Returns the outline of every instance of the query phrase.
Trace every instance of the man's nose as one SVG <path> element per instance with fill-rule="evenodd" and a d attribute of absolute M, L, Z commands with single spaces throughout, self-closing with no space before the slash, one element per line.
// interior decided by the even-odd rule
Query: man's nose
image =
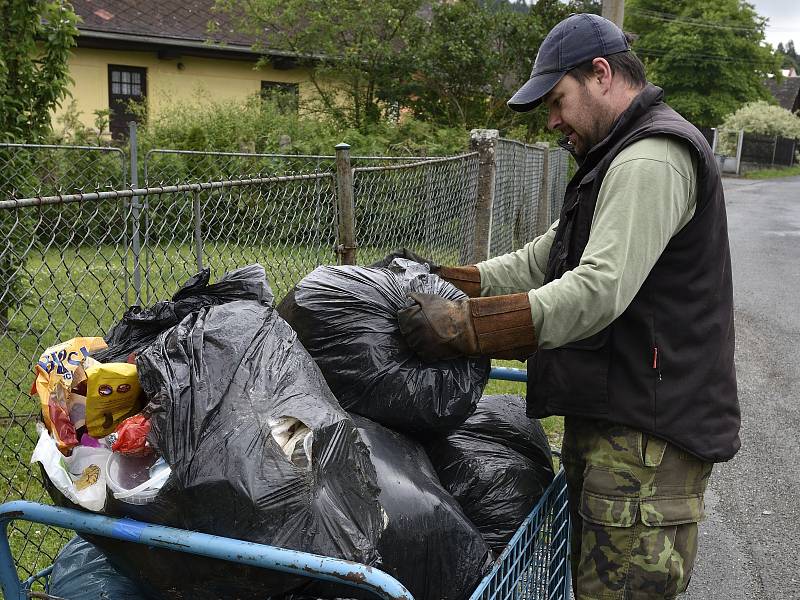
<path fill-rule="evenodd" d="M 553 130 L 557 128 L 562 122 L 560 115 L 558 111 L 554 109 L 550 109 L 548 116 L 548 120 L 547 125 L 548 129 Z"/>

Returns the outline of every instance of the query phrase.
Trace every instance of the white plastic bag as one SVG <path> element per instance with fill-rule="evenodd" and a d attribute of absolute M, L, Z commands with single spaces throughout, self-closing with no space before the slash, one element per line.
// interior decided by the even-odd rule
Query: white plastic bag
<path fill-rule="evenodd" d="M 40 462 L 52 484 L 71 501 L 91 511 L 102 511 L 106 501 L 106 464 L 111 453 L 109 449 L 78 446 L 73 449 L 71 456 L 65 457 L 58 449 L 57 445 L 43 425 L 37 424 L 39 439 L 31 457 L 31 463 Z"/>

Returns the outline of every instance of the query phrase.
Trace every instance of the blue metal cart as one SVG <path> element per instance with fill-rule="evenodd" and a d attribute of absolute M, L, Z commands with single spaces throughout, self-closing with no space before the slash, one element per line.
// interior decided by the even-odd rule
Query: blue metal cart
<path fill-rule="evenodd" d="M 14 501 L 0 505 L 0 585 L 6 600 L 28 600 L 35 581 L 46 581 L 52 566 L 20 582 L 8 540 L 8 526 L 11 521 L 24 520 L 73 530 L 78 533 L 92 534 L 212 558 L 230 561 L 316 579 L 340 583 L 371 592 L 374 596 L 388 600 L 414 600 L 410 594 L 400 582 L 382 571 L 359 563 L 196 532 L 140 522 L 126 518 L 113 518 L 87 512 L 44 505 L 26 501 Z M 561 468 L 556 477 L 494 564 L 490 573 L 481 581 L 469 600 L 570 600 L 569 539 L 569 516 L 565 475 Z M 491 377 L 498 379 L 525 381 L 526 372 L 514 369 L 494 368 Z"/>

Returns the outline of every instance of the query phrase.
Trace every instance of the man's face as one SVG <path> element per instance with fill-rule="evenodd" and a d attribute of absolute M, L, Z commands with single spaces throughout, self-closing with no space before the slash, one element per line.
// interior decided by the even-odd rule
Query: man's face
<path fill-rule="evenodd" d="M 548 129 L 558 130 L 568 138 L 574 149 L 576 156 L 583 158 L 592 147 L 603 139 L 609 132 L 614 120 L 613 113 L 603 101 L 603 97 L 593 84 L 596 80 L 579 80 L 568 74 L 545 96 L 544 103 L 548 110 Z"/>

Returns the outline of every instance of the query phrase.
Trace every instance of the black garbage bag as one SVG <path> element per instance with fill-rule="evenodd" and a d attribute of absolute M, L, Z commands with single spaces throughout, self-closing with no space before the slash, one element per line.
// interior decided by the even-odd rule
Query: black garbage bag
<path fill-rule="evenodd" d="M 396 430 L 411 434 L 448 431 L 461 424 L 473 411 L 487 381 L 490 368 L 489 359 L 458 359 L 428 363 L 422 362 L 406 343 L 398 327 L 397 314 L 406 304 L 408 292 L 436 293 L 448 299 L 464 298 L 463 292 L 437 276 L 429 273 L 426 265 L 397 259 L 387 268 L 348 266 L 319 267 L 303 279 L 280 303 L 277 309 L 297 333 L 303 344 L 316 361 L 336 397 L 344 408 Z"/>
<path fill-rule="evenodd" d="M 551 453 L 546 436 L 538 420 L 531 420 L 525 415 L 525 399 L 512 395 L 495 395 L 482 398 L 474 414 L 458 429 L 441 438 L 426 443 L 426 450 L 444 487 L 454 496 L 466 514 L 477 527 L 492 550 L 499 554 L 534 507 L 554 478 Z"/>
<path fill-rule="evenodd" d="M 523 396 L 512 394 L 485 395 L 479 400 L 476 411 L 458 429 L 489 441 L 498 442 L 522 454 L 527 458 L 552 470 L 552 455 L 549 442 L 540 421 L 526 416 L 526 401 Z"/>
<path fill-rule="evenodd" d="M 127 578 L 114 567 L 100 549 L 81 538 L 76 536 L 65 545 L 56 558 L 49 579 L 48 597 L 72 600 L 140 600 L 146 596 L 135 582 Z"/>
<path fill-rule="evenodd" d="M 272 304 L 274 300 L 272 292 L 267 282 L 264 266 L 257 264 L 253 264 L 226 273 L 218 282 L 210 285 L 210 269 L 204 269 L 189 279 L 173 296 L 171 301 L 160 301 L 148 308 L 133 305 L 125 312 L 121 321 L 112 327 L 105 337 L 108 348 L 95 353 L 94 357 L 101 362 L 124 362 L 130 354 L 141 350 L 152 343 L 162 331 L 179 323 L 184 317 L 205 307 L 218 305 L 237 300 L 255 300 L 263 304 Z"/>
<path fill-rule="evenodd" d="M 492 556 L 480 533 L 466 516 L 454 498 L 442 487 L 423 447 L 411 439 L 360 416 L 352 415 L 361 436 L 369 448 L 381 490 L 379 498 L 385 512 L 385 527 L 378 546 L 382 559 L 378 567 L 402 583 L 416 600 L 455 600 L 468 597 L 491 567 Z M 312 597 L 353 597 L 353 590 L 317 584 L 307 587 L 306 595 Z"/>
<path fill-rule="evenodd" d="M 383 525 L 383 513 L 379 502 L 375 471 L 368 450 L 350 417 L 341 409 L 310 356 L 274 308 L 254 301 L 238 301 L 199 310 L 162 335 L 137 356 L 139 377 L 153 412 L 148 440 L 172 468 L 171 475 L 152 503 L 136 506 L 117 501 L 107 505 L 107 511 L 151 522 L 372 564 L 380 561 L 376 547 Z M 307 583 L 308 579 L 173 552 L 104 542 L 98 538 L 91 540 L 103 548 L 117 566 L 124 566 L 126 573 L 169 598 L 260 598 L 288 593 Z"/>

